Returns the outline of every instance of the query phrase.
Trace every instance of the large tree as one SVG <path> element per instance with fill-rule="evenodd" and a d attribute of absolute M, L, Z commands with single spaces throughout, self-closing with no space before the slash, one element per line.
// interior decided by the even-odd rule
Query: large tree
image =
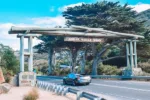
<path fill-rule="evenodd" d="M 77 53 L 79 50 L 79 49 L 83 48 L 82 45 L 82 43 L 70 42 L 68 42 L 64 41 L 64 37 L 60 36 L 53 36 L 43 35 L 37 38 L 43 41 L 34 47 L 37 48 L 39 53 L 42 53 L 47 52 L 49 56 L 48 55 L 49 70 L 48 69 L 50 75 L 52 71 L 52 56 L 55 48 L 56 49 L 64 48 L 69 50 L 71 55 L 70 55 L 72 59 L 71 58 L 72 71 L 74 71 L 74 67 L 76 66 L 76 61 Z"/>
<path fill-rule="evenodd" d="M 51 74 L 53 68 L 52 67 L 52 57 L 54 50 L 55 47 L 60 46 L 61 46 L 62 41 L 62 37 L 53 36 L 41 35 L 43 36 L 39 36 L 38 39 L 42 41 L 41 43 L 37 44 L 34 48 L 38 49 L 38 53 L 48 53 L 48 66 L 49 64 L 48 69 L 48 73 Z"/>
<path fill-rule="evenodd" d="M 121 32 L 131 33 L 134 34 L 138 34 L 142 31 L 144 30 L 143 25 L 143 21 L 137 21 L 136 18 L 136 12 L 131 9 L 127 4 L 123 5 L 123 6 L 118 3 L 120 2 L 113 2 L 101 1 L 103 2 L 99 2 L 91 4 L 82 4 L 81 6 L 69 7 L 65 12 L 64 10 L 63 15 L 67 20 L 66 25 L 70 26 L 71 25 L 79 25 L 91 27 L 102 28 L 109 30 Z M 104 53 L 108 50 L 108 48 L 114 44 L 118 44 L 120 41 L 119 39 L 116 43 L 115 39 L 106 39 L 105 43 L 103 43 L 99 46 L 102 48 L 96 49 L 97 45 L 95 44 L 91 44 L 94 45 L 90 47 L 92 47 L 94 57 L 92 70 L 92 74 L 95 75 L 97 74 L 97 66 L 99 61 L 102 61 L 101 58 Z M 111 45 L 108 45 L 109 44 Z"/>

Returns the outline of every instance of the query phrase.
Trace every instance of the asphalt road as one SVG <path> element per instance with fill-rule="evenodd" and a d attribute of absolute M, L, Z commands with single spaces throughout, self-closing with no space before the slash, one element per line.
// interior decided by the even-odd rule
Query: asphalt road
<path fill-rule="evenodd" d="M 108 96 L 113 97 L 113 99 L 115 98 L 117 100 L 150 100 L 150 82 L 146 82 L 132 81 L 127 81 L 111 80 L 106 80 L 96 79 L 92 79 L 92 83 L 90 85 L 84 86 L 85 85 L 77 86 L 73 86 L 67 85 L 70 87 L 78 89 L 83 91 L 90 92 L 98 94 L 102 94 Z M 37 79 L 42 81 L 46 81 L 49 82 L 63 85 L 62 80 L 62 79 L 51 78 L 47 77 L 38 77 Z"/>

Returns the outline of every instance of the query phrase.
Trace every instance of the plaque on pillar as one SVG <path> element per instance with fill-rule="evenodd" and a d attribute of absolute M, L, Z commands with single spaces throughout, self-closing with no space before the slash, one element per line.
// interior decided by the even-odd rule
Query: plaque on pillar
<path fill-rule="evenodd" d="M 32 72 L 22 72 L 20 73 L 19 73 L 18 77 L 19 81 L 18 79 L 19 83 L 19 86 L 35 86 L 36 84 L 36 73 Z"/>

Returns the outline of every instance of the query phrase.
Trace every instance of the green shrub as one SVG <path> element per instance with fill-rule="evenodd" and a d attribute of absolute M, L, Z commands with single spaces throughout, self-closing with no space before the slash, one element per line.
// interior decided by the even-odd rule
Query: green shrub
<path fill-rule="evenodd" d="M 70 73 L 70 69 L 64 69 L 60 71 L 60 75 L 63 76 L 65 76 Z"/>
<path fill-rule="evenodd" d="M 85 73 L 86 75 L 90 75 L 92 72 L 92 60 L 88 62 L 86 62 L 85 69 Z"/>
<path fill-rule="evenodd" d="M 90 75 L 92 72 L 92 66 L 90 66 L 86 65 L 85 68 L 85 73 L 86 75 Z"/>
<path fill-rule="evenodd" d="M 11 76 L 15 75 L 14 74 L 12 70 L 7 70 L 6 68 L 2 67 L 2 69 L 5 80 L 6 83 L 10 83 L 11 79 Z"/>
<path fill-rule="evenodd" d="M 121 70 L 116 67 L 118 66 L 105 65 L 101 64 L 98 66 L 97 73 L 98 71 L 98 75 L 121 75 L 122 73 L 122 71 Z"/>
<path fill-rule="evenodd" d="M 10 83 L 11 79 L 11 76 L 5 76 L 5 81 L 6 83 Z"/>

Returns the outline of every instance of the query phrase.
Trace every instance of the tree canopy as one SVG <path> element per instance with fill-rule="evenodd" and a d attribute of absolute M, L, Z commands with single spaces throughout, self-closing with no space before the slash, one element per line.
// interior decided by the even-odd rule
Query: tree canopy
<path fill-rule="evenodd" d="M 10 47 L 6 46 L 2 45 L 4 44 L 0 44 L 0 53 L 1 61 L 1 65 L 3 69 L 10 70 L 7 72 L 11 71 L 15 74 L 17 74 L 19 71 L 19 62 L 15 55 L 14 56 L 14 52 Z"/>
<path fill-rule="evenodd" d="M 80 6 L 70 7 L 65 11 L 63 12 L 63 16 L 68 20 L 66 24 L 69 25 L 81 25 L 91 27 L 103 28 L 108 30 L 131 33 L 141 32 L 143 29 L 143 27 L 140 27 L 143 25 L 143 21 L 139 21 L 135 19 L 137 15 L 135 11 L 133 11 L 131 7 L 128 6 L 128 4 L 123 5 L 123 6 L 118 3 L 120 2 L 115 2 L 101 1 L 103 2 L 99 2 L 91 4 L 83 4 Z"/>
<path fill-rule="evenodd" d="M 132 10 L 132 8 L 127 5 L 129 4 L 120 5 L 120 3 L 119 2 L 115 2 L 101 1 L 103 2 L 99 2 L 91 4 L 82 4 L 81 6 L 69 7 L 65 12 L 64 10 L 63 15 L 67 20 L 66 25 L 70 26 L 71 25 L 77 25 L 91 27 L 98 28 L 102 28 L 107 30 L 111 30 L 113 31 L 129 33 L 134 34 L 139 34 L 145 30 L 144 25 L 144 21 L 136 20 L 137 14 L 136 12 Z M 97 66 L 100 60 L 101 61 L 102 61 L 101 59 L 106 57 L 120 54 L 124 54 L 119 52 L 121 52 L 121 50 L 118 49 L 121 48 L 123 47 L 118 45 L 121 41 L 115 42 L 115 41 L 119 39 L 106 39 L 104 43 L 98 44 L 93 44 L 97 46 L 94 47 L 94 45 L 92 48 L 95 57 L 94 56 L 92 71 L 93 75 L 97 73 Z M 108 48 L 111 46 L 113 46 L 112 45 L 116 45 L 120 48 L 116 48 L 112 50 Z M 118 53 L 117 51 L 116 53 L 117 49 L 119 50 Z M 97 48 L 98 48 L 96 51 L 95 50 Z M 95 54 L 94 52 L 95 51 Z M 113 54 L 114 53 L 116 54 Z"/>

